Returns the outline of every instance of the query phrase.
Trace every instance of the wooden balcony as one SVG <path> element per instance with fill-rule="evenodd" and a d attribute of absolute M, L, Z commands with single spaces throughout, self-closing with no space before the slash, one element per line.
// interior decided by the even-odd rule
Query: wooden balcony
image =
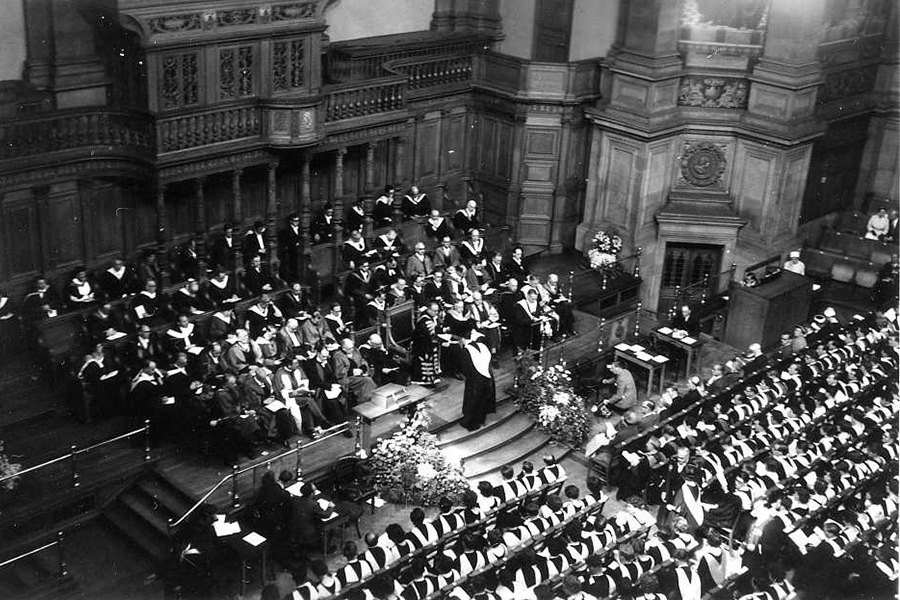
<path fill-rule="evenodd" d="M 125 158 L 151 163 L 155 154 L 153 122 L 152 116 L 144 111 L 97 107 L 60 111 L 0 122 L 0 172 L 10 172 L 31 169 L 47 164 L 56 164 L 87 159 L 97 161 L 107 158 Z"/>
<path fill-rule="evenodd" d="M 600 64 L 596 59 L 591 59 L 569 63 L 550 63 L 532 62 L 488 51 L 474 57 L 473 73 L 474 85 L 480 89 L 493 92 L 523 100 L 534 100 L 579 103 L 596 96 L 600 85 Z"/>
<path fill-rule="evenodd" d="M 164 117 L 157 120 L 157 150 L 159 154 L 188 150 L 228 142 L 246 141 L 259 142 L 262 131 L 260 107 L 254 102 L 223 107 L 212 107 L 201 110 Z"/>

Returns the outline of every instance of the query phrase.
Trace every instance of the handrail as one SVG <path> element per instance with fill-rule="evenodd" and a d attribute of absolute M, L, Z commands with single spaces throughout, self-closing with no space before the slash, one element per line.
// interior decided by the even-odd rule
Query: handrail
<path fill-rule="evenodd" d="M 21 554 L 17 556 L 2 562 L 0 562 L 0 568 L 7 566 L 34 554 L 36 554 L 42 551 L 60 544 L 60 539 L 57 539 L 44 545 Z"/>
<path fill-rule="evenodd" d="M 286 458 L 314 445 L 343 433 L 349 429 L 349 421 L 329 428 L 323 431 L 323 435 L 305 444 L 299 441 L 296 447 L 287 450 L 262 462 L 250 465 L 240 470 L 235 464 L 232 472 L 224 477 L 211 488 L 180 517 L 176 520 L 170 522 L 168 526 L 170 532 L 178 527 L 201 506 L 206 503 L 211 496 L 230 480 L 235 488 L 238 476 L 245 474 L 269 463 Z"/>
<path fill-rule="evenodd" d="M 42 469 L 59 462 L 67 460 L 73 460 L 72 470 L 73 482 L 73 487 L 78 487 L 78 474 L 74 459 L 80 454 L 87 453 L 105 445 L 126 439 L 142 433 L 149 437 L 150 420 L 145 420 L 143 427 L 139 428 L 97 443 L 82 449 L 72 446 L 71 451 L 67 454 L 45 461 L 37 465 L 32 466 L 12 474 L 0 477 L 0 483 L 17 478 L 23 475 Z M 149 438 L 145 444 L 145 462 L 150 460 Z"/>

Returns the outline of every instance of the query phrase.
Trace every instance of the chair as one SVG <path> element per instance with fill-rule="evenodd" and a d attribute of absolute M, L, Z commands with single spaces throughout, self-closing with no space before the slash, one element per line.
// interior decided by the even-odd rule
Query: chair
<path fill-rule="evenodd" d="M 879 269 L 889 262 L 890 262 L 891 258 L 891 254 L 882 250 L 876 249 L 871 252 L 870 259 L 874 266 Z"/>
<path fill-rule="evenodd" d="M 342 500 L 360 504 L 365 502 L 369 503 L 374 514 L 374 503 L 370 502 L 375 496 L 375 492 L 372 486 L 369 472 L 362 460 L 355 456 L 351 455 L 340 458 L 332 465 L 329 479 L 331 483 L 334 500 Z M 358 518 L 354 524 L 359 529 Z"/>
<path fill-rule="evenodd" d="M 861 287 L 868 289 L 874 287 L 878 280 L 878 273 L 875 266 L 870 262 L 870 268 L 861 268 L 856 271 L 855 276 L 855 283 Z"/>
<path fill-rule="evenodd" d="M 851 263 L 845 260 L 836 260 L 832 266 L 831 273 L 831 278 L 835 281 L 846 283 L 852 281 L 854 274 L 854 268 Z"/>

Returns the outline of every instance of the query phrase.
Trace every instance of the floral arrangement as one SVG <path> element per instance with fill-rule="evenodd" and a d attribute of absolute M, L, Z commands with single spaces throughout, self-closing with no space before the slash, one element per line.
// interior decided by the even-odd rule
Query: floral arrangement
<path fill-rule="evenodd" d="M 17 474 L 21 469 L 21 464 L 17 463 L 11 463 L 7 456 L 3 452 L 4 448 L 2 440 L 0 442 L 0 477 L 5 477 Z M 13 478 L 4 480 L 0 486 L 1 487 L 7 490 L 13 490 L 19 484 L 19 477 L 11 477 Z"/>
<path fill-rule="evenodd" d="M 549 434 L 554 441 L 574 446 L 580 446 L 586 438 L 589 431 L 589 422 L 583 399 L 575 394 L 571 375 L 563 360 L 545 369 L 529 355 L 524 355 L 519 364 L 520 373 L 517 402 L 519 410 L 535 418 L 538 429 Z"/>
<path fill-rule="evenodd" d="M 618 259 L 618 255 L 622 248 L 622 238 L 616 231 L 605 232 L 601 231 L 596 233 L 592 240 L 592 247 L 588 253 L 588 258 L 593 269 L 599 269 L 615 263 Z"/>
<path fill-rule="evenodd" d="M 388 439 L 378 439 L 369 453 L 374 485 L 382 497 L 389 502 L 413 504 L 424 506 L 436 506 L 441 497 L 445 496 L 455 503 L 459 501 L 463 493 L 470 487 L 459 466 L 450 462 L 438 447 L 436 437 L 428 432 L 429 419 L 427 413 L 421 409 L 397 432 Z"/>

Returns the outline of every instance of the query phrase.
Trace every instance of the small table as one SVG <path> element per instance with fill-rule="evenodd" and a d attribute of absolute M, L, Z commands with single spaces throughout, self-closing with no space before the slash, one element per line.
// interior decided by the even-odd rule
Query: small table
<path fill-rule="evenodd" d="M 662 393 L 665 376 L 666 364 L 669 360 L 667 356 L 650 354 L 641 346 L 621 343 L 615 346 L 615 357 L 648 370 L 648 374 L 647 393 L 649 396 L 652 392 L 654 380 L 658 368 L 660 371 L 658 382 L 659 393 Z"/>
<path fill-rule="evenodd" d="M 266 581 L 266 565 L 267 549 L 269 545 L 269 540 L 264 538 L 262 542 L 255 546 L 243 539 L 253 531 L 243 531 L 220 538 L 227 546 L 233 550 L 238 557 L 240 562 L 240 595 L 244 597 L 246 589 L 246 584 L 250 582 L 246 578 L 247 563 L 258 558 L 261 560 L 261 569 L 260 584 L 265 587 Z"/>
<path fill-rule="evenodd" d="M 445 382 L 432 387 L 426 387 L 419 385 L 411 385 L 403 387 L 401 393 L 394 399 L 388 400 L 382 404 L 373 400 L 353 406 L 352 410 L 360 417 L 366 426 L 363 430 L 361 443 L 364 448 L 369 447 L 369 432 L 371 424 L 378 419 L 384 416 L 406 409 L 412 412 L 419 403 L 425 400 L 435 393 L 447 387 Z M 381 390 L 389 386 L 398 387 L 393 384 L 376 389 L 375 395 Z"/>
<path fill-rule="evenodd" d="M 652 331 L 652 335 L 658 340 L 665 343 L 673 346 L 679 349 L 685 353 L 687 358 L 685 376 L 690 376 L 692 372 L 692 365 L 696 367 L 699 373 L 699 360 L 696 360 L 697 355 L 704 342 L 698 338 L 688 336 L 681 338 L 673 337 L 674 330 L 668 327 L 660 327 Z"/>

